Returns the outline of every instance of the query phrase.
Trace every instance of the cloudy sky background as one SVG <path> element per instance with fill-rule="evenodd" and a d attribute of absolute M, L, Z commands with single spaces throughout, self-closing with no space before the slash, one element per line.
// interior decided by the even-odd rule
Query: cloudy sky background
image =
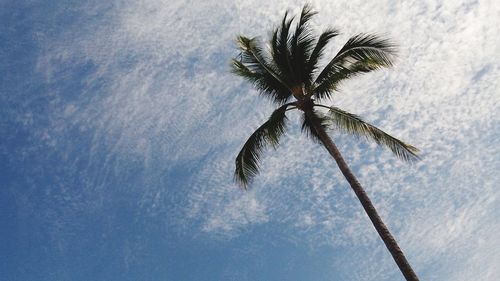
<path fill-rule="evenodd" d="M 238 34 L 267 37 L 287 9 L 298 14 L 304 1 L 63 1 L 4 1 L 0 2 L 0 276 L 0 280 L 403 280 L 400 273 L 344 179 L 324 149 L 300 134 L 299 114 L 288 114 L 293 123 L 281 146 L 263 157 L 262 171 L 249 192 L 242 191 L 233 181 L 234 158 L 249 135 L 274 109 L 245 82 L 229 73 L 229 60 L 237 54 L 234 37 Z M 500 5 L 495 1 L 311 1 L 319 13 L 312 22 L 318 31 L 332 25 L 343 32 L 328 49 L 332 56 L 350 36 L 363 32 L 376 33 L 393 39 L 399 46 L 399 56 L 393 69 L 372 73 L 345 83 L 331 103 L 357 114 L 386 131 L 420 148 L 423 160 L 411 166 L 400 161 L 388 151 L 369 142 L 336 133 L 331 134 L 401 246 L 421 280 L 500 280 L 500 227 L 499 212 L 500 128 Z"/>

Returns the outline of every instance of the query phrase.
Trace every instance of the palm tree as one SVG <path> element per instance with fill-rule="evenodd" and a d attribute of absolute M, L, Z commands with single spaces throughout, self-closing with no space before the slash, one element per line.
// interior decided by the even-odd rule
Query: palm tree
<path fill-rule="evenodd" d="M 335 160 L 338 166 L 358 198 L 375 228 L 391 254 L 406 280 L 419 280 L 388 229 L 378 214 L 367 194 L 346 163 L 335 144 L 325 131 L 329 126 L 346 133 L 365 137 L 387 147 L 398 157 L 406 161 L 418 160 L 416 148 L 395 138 L 363 120 L 358 116 L 336 107 L 321 104 L 321 102 L 328 101 L 338 89 L 341 82 L 348 78 L 385 67 L 391 67 L 396 48 L 391 42 L 376 35 L 360 34 L 350 38 L 335 56 L 321 70 L 318 65 L 328 43 L 340 33 L 335 29 L 327 29 L 317 37 L 314 36 L 309 25 L 310 19 L 316 14 L 309 5 L 305 5 L 293 30 L 292 27 L 293 18 L 285 14 L 280 26 L 274 29 L 269 45 L 271 51 L 265 51 L 258 38 L 238 37 L 240 55 L 232 60 L 233 72 L 249 81 L 259 90 L 262 95 L 270 99 L 278 108 L 271 114 L 270 118 L 255 131 L 246 142 L 236 158 L 235 179 L 246 189 L 251 180 L 258 172 L 260 155 L 267 145 L 277 146 L 281 136 L 285 133 L 287 122 L 286 112 L 295 109 L 302 111 L 302 131 L 323 145 Z"/>

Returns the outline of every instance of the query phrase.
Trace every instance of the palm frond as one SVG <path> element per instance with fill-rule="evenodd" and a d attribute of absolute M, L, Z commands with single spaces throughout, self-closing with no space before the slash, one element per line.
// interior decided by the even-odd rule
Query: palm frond
<path fill-rule="evenodd" d="M 271 48 L 271 55 L 276 66 L 286 79 L 286 83 L 291 86 L 293 85 L 294 77 L 294 73 L 292 67 L 291 61 L 290 44 L 290 30 L 292 22 L 294 17 L 288 18 L 288 12 L 286 12 L 282 21 L 281 25 L 274 30 L 273 35 L 270 42 Z"/>
<path fill-rule="evenodd" d="M 388 134 L 374 126 L 364 121 L 358 116 L 335 107 L 329 107 L 329 118 L 333 123 L 336 128 L 344 132 L 374 140 L 377 144 L 386 146 L 398 157 L 403 160 L 408 161 L 418 160 L 420 158 L 417 154 L 419 150 L 415 147 L 404 142 Z"/>
<path fill-rule="evenodd" d="M 311 30 L 308 24 L 312 17 L 317 14 L 310 5 L 306 4 L 303 8 L 294 33 L 291 39 L 291 48 L 292 66 L 295 76 L 295 85 L 306 84 L 310 84 L 311 81 L 306 80 L 310 77 L 306 71 L 306 66 L 314 46 L 315 39 Z"/>
<path fill-rule="evenodd" d="M 314 124 L 318 124 L 320 126 L 325 130 L 328 128 L 327 121 L 328 121 L 326 117 L 322 114 L 318 112 L 313 109 L 313 110 L 307 112 L 302 115 L 302 124 L 301 128 L 304 133 L 314 141 L 319 142 L 320 144 L 321 140 L 320 137 L 317 131 L 314 127 Z"/>
<path fill-rule="evenodd" d="M 336 30 L 331 28 L 326 30 L 319 36 L 315 46 L 311 54 L 307 63 L 305 72 L 310 75 L 306 78 L 312 83 L 312 77 L 318 67 L 317 64 L 321 58 L 324 50 L 327 45 L 332 38 L 336 37 L 340 33 Z"/>
<path fill-rule="evenodd" d="M 358 74 L 378 69 L 384 67 L 388 67 L 392 66 L 392 61 L 395 54 L 395 46 L 388 40 L 375 35 L 363 34 L 359 34 L 349 39 L 347 43 L 343 46 L 336 56 L 328 63 L 315 80 L 315 89 L 322 89 L 317 92 L 325 94 L 328 86 L 337 85 L 342 80 Z M 339 72 L 344 72 L 340 75 L 338 75 Z"/>
<path fill-rule="evenodd" d="M 245 188 L 254 176 L 258 173 L 260 156 L 265 147 L 270 144 L 275 148 L 279 143 L 280 138 L 284 133 L 286 129 L 286 123 L 287 119 L 286 114 L 287 107 L 292 104 L 285 104 L 273 112 L 268 120 L 263 124 L 250 136 L 237 156 L 235 162 L 236 167 L 235 170 L 235 180 Z"/>
<path fill-rule="evenodd" d="M 324 99 L 331 98 L 334 92 L 339 90 L 339 87 L 343 81 L 363 73 L 367 72 L 366 67 L 361 63 L 355 63 L 345 67 L 338 67 L 336 71 L 330 74 L 329 78 L 322 83 L 318 85 L 314 88 L 313 93 L 318 100 L 322 100 Z"/>
<path fill-rule="evenodd" d="M 242 77 L 254 84 L 261 94 L 270 98 L 274 102 L 280 105 L 284 104 L 288 100 L 291 95 L 289 88 L 282 75 L 275 65 L 265 56 L 256 38 L 247 38 L 243 36 L 239 36 L 238 41 L 241 52 L 239 59 L 232 59 L 232 71 L 233 73 Z"/>

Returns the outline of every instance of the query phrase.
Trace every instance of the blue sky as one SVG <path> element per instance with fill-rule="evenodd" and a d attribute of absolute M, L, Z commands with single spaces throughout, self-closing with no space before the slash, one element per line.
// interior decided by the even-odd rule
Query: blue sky
<path fill-rule="evenodd" d="M 290 114 L 292 126 L 279 148 L 263 157 L 262 171 L 248 192 L 242 191 L 233 181 L 234 157 L 252 131 L 272 113 L 272 105 L 260 97 L 247 83 L 229 73 L 229 60 L 236 55 L 235 36 L 241 34 L 266 38 L 288 8 L 297 14 L 303 1 L 124 1 L 2 1 L 0 10 L 0 280 L 402 280 L 401 275 L 339 171 L 322 147 L 300 134 L 299 115 Z M 422 280 L 500 280 L 499 193 L 500 148 L 500 40 L 498 36 L 500 5 L 494 1 L 350 1 L 311 1 L 319 14 L 312 22 L 318 31 L 332 25 L 343 32 L 328 50 L 333 55 L 349 37 L 363 31 L 391 37 L 399 46 L 399 54 L 394 68 L 369 74 L 346 83 L 330 103 L 358 114 L 375 125 L 421 149 L 423 160 L 413 166 L 400 162 L 386 150 L 368 142 L 333 132 L 332 136 Z"/>

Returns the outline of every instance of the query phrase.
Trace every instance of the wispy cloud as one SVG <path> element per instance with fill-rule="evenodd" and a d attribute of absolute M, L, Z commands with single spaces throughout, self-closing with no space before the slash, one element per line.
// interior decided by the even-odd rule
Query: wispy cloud
<path fill-rule="evenodd" d="M 235 55 L 233 41 L 237 33 L 266 36 L 270 25 L 276 24 L 288 4 L 297 9 L 301 3 L 241 2 L 228 1 L 187 3 L 180 1 L 150 1 L 146 2 L 124 2 L 114 5 L 80 6 L 80 22 L 59 37 L 47 39 L 37 67 L 49 83 L 59 78 L 65 68 L 73 67 L 85 72 L 81 95 L 71 97 L 56 91 L 56 105 L 44 138 L 72 148 L 66 137 L 75 130 L 90 137 L 90 163 L 107 173 L 121 173 L 139 166 L 142 177 L 137 187 L 143 195 L 141 203 L 153 214 L 163 213 L 162 208 L 169 209 L 168 223 L 195 227 L 202 234 L 231 237 L 256 225 L 278 223 L 290 238 L 304 237 L 314 245 L 363 245 L 376 249 L 370 259 L 362 261 L 365 270 L 357 280 L 389 280 L 385 273 L 369 263 L 387 255 L 354 197 L 332 161 L 321 147 L 301 136 L 297 125 L 291 125 L 290 132 L 280 147 L 264 158 L 261 174 L 249 192 L 242 192 L 232 181 L 233 158 L 248 136 L 271 111 L 270 104 L 259 100 L 251 87 L 228 73 L 229 59 Z M 315 1 L 314 6 L 321 12 L 315 22 L 319 28 L 332 24 L 345 32 L 331 49 L 332 53 L 351 35 L 361 32 L 381 32 L 398 42 L 400 53 L 395 69 L 368 75 L 346 83 L 332 102 L 361 115 L 374 124 L 422 149 L 423 161 L 413 166 L 401 163 L 386 151 L 360 140 L 332 132 L 342 151 L 418 270 L 437 280 L 494 280 L 499 278 L 500 257 L 494 249 L 499 247 L 497 210 L 500 155 L 497 143 L 500 129 L 500 74 L 497 31 L 499 6 L 492 1 L 428 1 L 395 2 L 391 1 Z M 168 174 L 187 170 L 191 176 L 174 181 Z M 108 154 L 104 163 L 96 163 L 103 150 Z M 297 124 L 297 116 L 292 114 L 290 123 Z"/>

